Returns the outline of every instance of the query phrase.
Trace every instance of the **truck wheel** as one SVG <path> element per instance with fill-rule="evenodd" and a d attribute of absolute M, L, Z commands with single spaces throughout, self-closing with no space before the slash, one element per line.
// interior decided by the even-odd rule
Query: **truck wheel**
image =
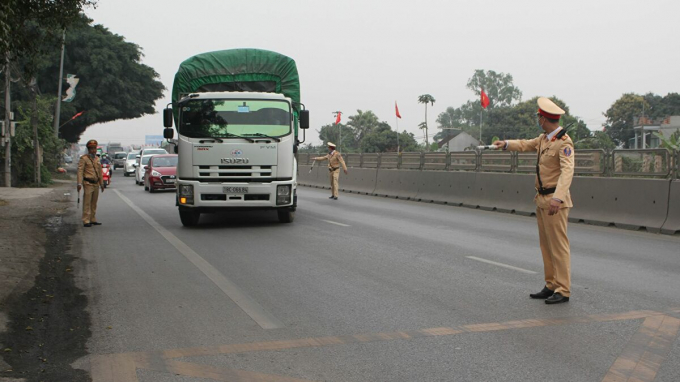
<path fill-rule="evenodd" d="M 277 211 L 278 215 L 278 219 L 280 223 L 290 223 L 294 221 L 295 216 L 295 212 L 292 210 L 288 208 L 283 208 L 285 209 L 278 209 Z"/>
<path fill-rule="evenodd" d="M 194 211 L 184 211 L 180 210 L 179 212 L 181 223 L 182 221 L 183 226 L 188 227 L 195 226 L 198 224 L 200 217 L 200 212 Z"/>

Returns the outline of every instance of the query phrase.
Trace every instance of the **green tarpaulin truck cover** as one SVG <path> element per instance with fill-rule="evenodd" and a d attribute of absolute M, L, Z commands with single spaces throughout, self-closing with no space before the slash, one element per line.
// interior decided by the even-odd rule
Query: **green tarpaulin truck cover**
<path fill-rule="evenodd" d="M 271 51 L 255 49 L 232 49 L 198 54 L 181 63 L 175 76 L 172 92 L 172 101 L 176 102 L 183 96 L 189 93 L 200 92 L 238 91 L 271 92 L 280 93 L 298 103 L 300 102 L 300 89 L 298 71 L 294 60 L 289 57 Z"/>

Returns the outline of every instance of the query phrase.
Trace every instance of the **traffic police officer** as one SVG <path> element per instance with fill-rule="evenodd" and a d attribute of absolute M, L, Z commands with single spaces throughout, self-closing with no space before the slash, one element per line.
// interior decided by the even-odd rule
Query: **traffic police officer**
<path fill-rule="evenodd" d="M 537 138 L 526 140 L 495 141 L 494 145 L 505 150 L 518 151 L 537 151 L 536 179 L 535 183 L 537 192 L 535 199 L 540 245 L 544 264 L 545 286 L 539 293 L 530 294 L 530 298 L 545 299 L 545 304 L 552 304 L 568 302 L 570 297 L 570 247 L 567 235 L 567 226 L 569 210 L 573 207 L 569 189 L 572 181 L 574 169 L 574 149 L 572 140 L 559 124 L 559 118 L 566 112 L 548 98 L 540 97 L 538 101 L 538 125 L 545 132 Z"/>
<path fill-rule="evenodd" d="M 88 153 L 80 157 L 78 165 L 77 180 L 77 191 L 79 192 L 84 188 L 83 201 L 83 207 L 82 220 L 85 227 L 89 227 L 102 224 L 96 220 L 96 213 L 99 189 L 104 193 L 104 189 L 101 164 L 96 154 L 98 144 L 96 140 L 89 140 L 86 145 Z"/>
<path fill-rule="evenodd" d="M 338 200 L 339 176 L 339 170 L 341 165 L 346 175 L 348 173 L 346 165 L 343 159 L 341 154 L 335 150 L 336 146 L 333 142 L 328 142 L 328 148 L 330 153 L 325 156 L 319 157 L 315 157 L 314 160 L 322 161 L 329 160 L 328 167 L 330 174 L 330 179 L 332 194 L 329 199 Z"/>

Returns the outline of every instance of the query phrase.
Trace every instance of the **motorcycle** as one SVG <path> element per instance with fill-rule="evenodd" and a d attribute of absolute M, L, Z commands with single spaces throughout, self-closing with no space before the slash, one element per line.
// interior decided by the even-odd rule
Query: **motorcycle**
<path fill-rule="evenodd" d="M 111 184 L 111 165 L 109 164 L 102 164 L 102 174 L 104 188 Z"/>

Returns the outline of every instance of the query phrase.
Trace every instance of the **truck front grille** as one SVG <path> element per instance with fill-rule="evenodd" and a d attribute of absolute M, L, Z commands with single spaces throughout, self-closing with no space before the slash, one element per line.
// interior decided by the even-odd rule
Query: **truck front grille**
<path fill-rule="evenodd" d="M 225 178 L 230 181 L 234 178 L 243 178 L 256 180 L 263 178 L 272 178 L 272 166 L 223 166 L 198 166 L 198 178 Z"/>

